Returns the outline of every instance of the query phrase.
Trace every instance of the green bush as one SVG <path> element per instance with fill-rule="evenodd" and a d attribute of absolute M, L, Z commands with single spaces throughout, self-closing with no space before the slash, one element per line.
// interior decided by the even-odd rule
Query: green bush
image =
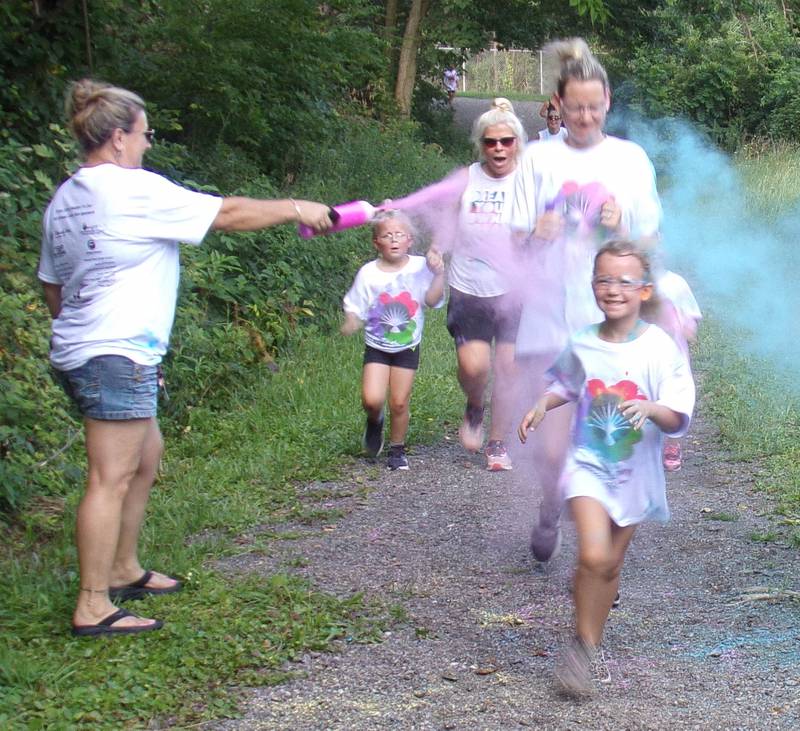
<path fill-rule="evenodd" d="M 734 150 L 745 140 L 757 136 L 789 140 L 800 139 L 795 121 L 800 107 L 797 63 L 799 46 L 796 29 L 773 3 L 758 0 L 744 8 L 726 0 L 715 1 L 702 15 L 691 11 L 693 4 L 682 0 L 670 0 L 649 13 L 655 29 L 653 40 L 635 49 L 629 69 L 632 79 L 622 87 L 617 97 L 650 116 L 678 116 L 694 120 L 701 129 L 729 150 Z"/>
<path fill-rule="evenodd" d="M 0 266 L 0 320 L 5 324 L 0 333 L 0 511 L 18 507 L 34 492 L 61 493 L 77 477 L 71 463 L 77 448 L 69 448 L 80 428 L 69 412 L 66 399 L 52 379 L 46 355 L 51 321 L 35 273 L 38 264 L 41 218 L 54 186 L 75 163 L 73 149 L 62 128 L 53 125 L 41 135 L 42 142 L 34 145 L 23 145 L 6 131 L 0 137 L 0 250 L 3 254 Z"/>

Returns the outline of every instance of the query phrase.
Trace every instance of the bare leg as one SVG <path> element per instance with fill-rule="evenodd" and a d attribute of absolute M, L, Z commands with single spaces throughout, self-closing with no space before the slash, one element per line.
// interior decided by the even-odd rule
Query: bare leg
<path fill-rule="evenodd" d="M 578 538 L 578 558 L 574 581 L 574 594 L 576 625 L 576 634 L 595 648 L 601 644 L 604 626 L 619 586 L 619 578 L 626 551 L 635 532 L 636 526 L 618 527 L 610 518 L 602 505 L 594 499 L 586 497 L 577 497 L 570 500 L 570 505 L 576 526 Z"/>
<path fill-rule="evenodd" d="M 491 398 L 492 408 L 491 423 L 489 431 L 489 439 L 504 441 L 507 437 L 510 430 L 513 413 L 513 407 L 516 397 L 516 381 L 517 371 L 514 357 L 515 343 L 497 342 L 495 346 L 494 371 L 494 380 Z"/>
<path fill-rule="evenodd" d="M 484 395 L 488 382 L 491 363 L 491 347 L 488 342 L 477 340 L 471 340 L 458 346 L 457 350 L 458 370 L 458 380 L 467 398 L 468 406 L 481 409 L 484 405 Z"/>
<path fill-rule="evenodd" d="M 560 481 L 570 441 L 571 426 L 576 406 L 570 403 L 550 411 L 533 436 L 532 443 L 536 474 L 542 493 L 538 520 L 531 537 L 531 549 L 537 560 L 546 561 L 554 556 L 558 548 L 560 537 L 559 523 L 563 505 Z M 555 356 L 528 357 L 518 367 L 525 376 L 518 378 L 518 383 L 530 384 L 522 400 L 528 405 L 536 402 L 544 390 L 544 372 L 555 361 Z"/>
<path fill-rule="evenodd" d="M 390 434 L 390 444 L 404 444 L 410 419 L 410 412 L 409 408 L 413 384 L 416 372 L 414 369 L 395 367 L 391 367 L 389 379 L 389 405 L 391 417 Z"/>
<path fill-rule="evenodd" d="M 86 443 L 88 462 L 88 475 L 86 491 L 77 513 L 77 540 L 81 587 L 73 619 L 75 625 L 95 624 L 116 610 L 108 596 L 111 573 L 120 538 L 123 508 L 132 482 L 140 467 L 145 444 L 155 419 L 141 419 L 121 421 L 101 421 L 85 417 Z M 117 626 L 149 625 L 153 620 L 129 617 L 118 621 Z"/>
<path fill-rule="evenodd" d="M 362 405 L 369 421 L 378 422 L 384 406 L 390 377 L 390 366 L 382 363 L 366 363 L 363 368 L 362 381 Z"/>
<path fill-rule="evenodd" d="M 123 586 L 138 580 L 144 572 L 138 558 L 138 541 L 151 489 L 156 477 L 163 448 L 163 442 L 157 420 L 153 418 L 148 420 L 149 424 L 143 443 L 141 457 L 138 468 L 130 482 L 122 507 L 120 529 L 115 558 L 112 568 L 110 586 L 115 587 Z M 155 571 L 148 583 L 149 588 L 168 588 L 175 585 L 177 581 Z"/>

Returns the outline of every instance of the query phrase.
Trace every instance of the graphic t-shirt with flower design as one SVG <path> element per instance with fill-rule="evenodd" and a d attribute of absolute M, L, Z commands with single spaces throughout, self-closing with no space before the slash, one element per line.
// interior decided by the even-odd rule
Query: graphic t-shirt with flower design
<path fill-rule="evenodd" d="M 686 433 L 694 406 L 695 389 L 688 361 L 670 337 L 656 325 L 649 325 L 643 333 L 628 343 L 610 343 L 599 338 L 597 326 L 591 326 L 575 334 L 560 357 L 547 373 L 548 390 L 577 403 L 572 443 L 562 478 L 565 498 L 588 496 L 599 501 L 618 525 L 623 526 L 650 520 L 666 521 L 669 517 L 662 463 L 663 432 L 649 420 L 641 430 L 635 430 L 619 411 L 618 405 L 626 400 L 641 399 L 660 403 L 685 416 L 681 428 L 670 437 Z"/>
<path fill-rule="evenodd" d="M 425 295 L 435 275 L 427 267 L 426 257 L 412 255 L 404 268 L 395 272 L 382 271 L 375 260 L 364 265 L 357 274 L 354 282 L 344 299 L 344 310 L 354 314 L 365 323 L 364 328 L 366 345 L 385 352 L 397 352 L 417 346 L 421 340 L 424 323 Z M 441 307 L 444 299 L 435 306 Z"/>

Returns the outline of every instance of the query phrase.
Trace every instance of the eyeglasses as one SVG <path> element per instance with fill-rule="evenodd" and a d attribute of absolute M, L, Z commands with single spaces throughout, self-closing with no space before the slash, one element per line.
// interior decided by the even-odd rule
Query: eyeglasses
<path fill-rule="evenodd" d="M 605 112 L 605 104 L 589 105 L 582 105 L 574 106 L 561 102 L 561 111 L 574 116 L 579 116 L 586 112 L 593 116 L 597 116 Z"/>
<path fill-rule="evenodd" d="M 549 121 L 560 121 L 561 119 L 561 117 L 559 116 L 551 115 L 547 117 L 548 122 Z"/>
<path fill-rule="evenodd" d="M 396 232 L 392 233 L 386 233 L 381 235 L 376 238 L 381 241 L 386 242 L 390 242 L 395 241 L 399 243 L 404 242 L 408 237 L 409 239 L 409 234 L 402 232 Z"/>
<path fill-rule="evenodd" d="M 607 290 L 616 284 L 622 291 L 633 291 L 641 288 L 651 283 L 645 280 L 637 280 L 626 277 L 615 278 L 613 277 L 601 277 L 592 278 L 592 284 L 595 289 L 602 290 Z"/>
<path fill-rule="evenodd" d="M 505 148 L 510 148 L 515 142 L 517 138 L 512 136 L 511 137 L 493 138 L 486 137 L 482 138 L 483 145 L 487 148 L 491 148 L 495 147 L 499 143 Z"/>
<path fill-rule="evenodd" d="M 149 129 L 142 132 L 145 138 L 149 144 L 153 144 L 155 137 L 155 129 Z"/>

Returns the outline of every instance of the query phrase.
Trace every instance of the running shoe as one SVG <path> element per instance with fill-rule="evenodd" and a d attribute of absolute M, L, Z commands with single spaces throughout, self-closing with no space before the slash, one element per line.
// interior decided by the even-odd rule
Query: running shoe
<path fill-rule="evenodd" d="M 592 695 L 595 690 L 593 668 L 597 653 L 596 648 L 579 637 L 575 637 L 562 651 L 556 663 L 555 678 L 562 691 L 570 695 L 578 697 Z"/>
<path fill-rule="evenodd" d="M 487 469 L 490 471 L 497 471 L 512 470 L 513 466 L 503 441 L 499 440 L 492 440 L 488 442 L 485 452 L 487 463 Z"/>
<path fill-rule="evenodd" d="M 461 443 L 464 448 L 471 452 L 479 452 L 483 443 L 483 425 L 484 407 L 477 408 L 468 405 L 465 412 L 462 424 L 459 429 L 459 438 Z"/>
<path fill-rule="evenodd" d="M 405 444 L 391 444 L 389 448 L 387 459 L 387 467 L 391 470 L 409 470 L 409 463 L 405 451 Z"/>
<path fill-rule="evenodd" d="M 669 443 L 665 445 L 663 455 L 663 466 L 666 471 L 671 472 L 675 472 L 680 470 L 682 466 L 682 458 L 681 447 L 679 443 Z"/>
<path fill-rule="evenodd" d="M 374 422 L 367 418 L 362 443 L 364 449 L 367 455 L 371 457 L 375 457 L 379 455 L 383 448 L 384 444 L 383 430 L 384 424 L 384 416 L 382 411 L 378 421 Z"/>
<path fill-rule="evenodd" d="M 540 523 L 533 530 L 530 541 L 530 549 L 533 555 L 536 560 L 544 563 L 558 556 L 561 545 L 561 531 L 560 524 L 556 523 L 554 526 L 544 525 Z"/>

